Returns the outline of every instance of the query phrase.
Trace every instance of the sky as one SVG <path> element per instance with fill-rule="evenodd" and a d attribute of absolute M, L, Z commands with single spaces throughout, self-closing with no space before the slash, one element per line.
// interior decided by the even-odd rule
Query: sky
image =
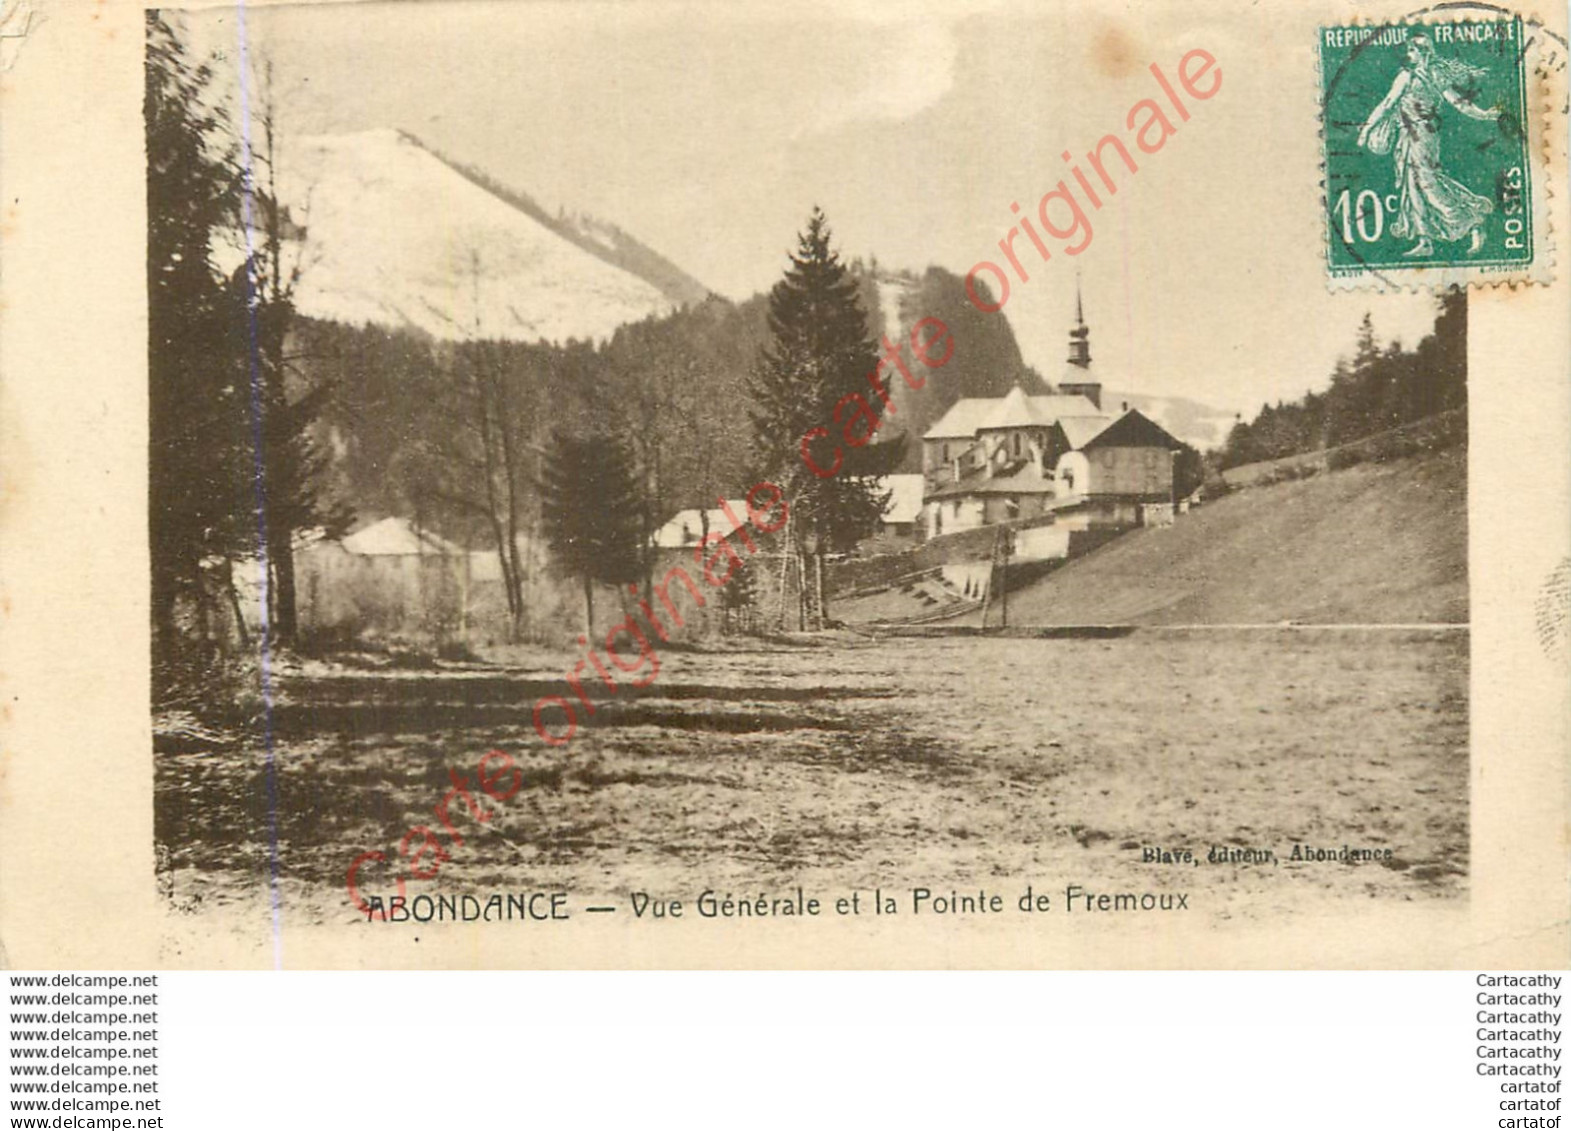
<path fill-rule="evenodd" d="M 812 205 L 825 208 L 841 253 L 919 271 L 934 263 L 963 275 L 982 259 L 1003 263 L 998 241 L 1051 190 L 1101 137 L 1113 132 L 1136 154 L 1138 173 L 1117 168 L 1118 191 L 1089 213 L 1093 236 L 1077 256 L 1053 239 L 1045 262 L 1017 235 L 1026 282 L 1015 278 L 1005 310 L 1027 360 L 1051 379 L 1061 370 L 1078 277 L 1103 384 L 1131 392 L 1184 397 L 1243 413 L 1324 385 L 1367 310 L 1381 338 L 1413 343 L 1432 325 L 1434 301 L 1426 294 L 1328 293 L 1323 272 L 1314 27 L 1286 5 L 1114 5 L 926 4 L 511 3 L 404 0 L 400 2 L 225 8 L 185 16 L 189 37 L 231 69 L 241 57 L 272 60 L 284 137 L 394 126 L 534 197 L 548 208 L 587 212 L 620 225 L 722 295 L 741 300 L 775 282 Z M 1175 82 L 1180 58 L 1195 48 L 1214 56 L 1222 83 L 1152 155 L 1139 152 L 1125 123 L 1132 106 L 1150 97 L 1169 110 L 1149 64 Z"/>

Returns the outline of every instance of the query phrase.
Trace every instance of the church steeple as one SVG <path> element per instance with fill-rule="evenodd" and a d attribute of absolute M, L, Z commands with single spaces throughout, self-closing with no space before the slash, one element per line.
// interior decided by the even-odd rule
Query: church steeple
<path fill-rule="evenodd" d="M 1091 357 L 1089 350 L 1089 327 L 1085 324 L 1082 298 L 1079 279 L 1077 274 L 1076 309 L 1076 323 L 1069 333 L 1069 350 L 1068 363 L 1083 369 L 1090 369 Z"/>
<path fill-rule="evenodd" d="M 1101 383 L 1092 371 L 1092 360 L 1089 348 L 1089 329 L 1085 322 L 1079 277 L 1077 273 L 1075 325 L 1069 330 L 1069 353 L 1064 373 L 1058 385 L 1060 394 L 1082 396 L 1089 400 L 1100 410 L 1102 389 Z"/>

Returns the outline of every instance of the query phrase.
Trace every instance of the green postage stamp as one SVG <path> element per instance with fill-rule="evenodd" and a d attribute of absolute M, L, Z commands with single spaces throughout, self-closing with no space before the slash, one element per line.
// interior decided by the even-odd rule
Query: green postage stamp
<path fill-rule="evenodd" d="M 1442 287 L 1478 282 L 1549 281 L 1551 277 L 1542 136 L 1542 107 L 1530 91 L 1533 32 L 1519 17 L 1426 23 L 1322 27 L 1319 34 L 1324 186 L 1323 201 L 1327 267 L 1332 289 L 1363 286 Z"/>

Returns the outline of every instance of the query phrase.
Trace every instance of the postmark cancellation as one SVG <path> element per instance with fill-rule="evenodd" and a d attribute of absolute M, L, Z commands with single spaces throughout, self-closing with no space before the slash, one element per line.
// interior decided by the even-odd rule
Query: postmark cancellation
<path fill-rule="evenodd" d="M 1318 32 L 1323 178 L 1322 217 L 1329 288 L 1448 288 L 1463 285 L 1551 281 L 1553 274 L 1542 91 L 1538 90 L 1535 29 L 1521 18 L 1502 14 L 1444 21 L 1324 26 Z"/>

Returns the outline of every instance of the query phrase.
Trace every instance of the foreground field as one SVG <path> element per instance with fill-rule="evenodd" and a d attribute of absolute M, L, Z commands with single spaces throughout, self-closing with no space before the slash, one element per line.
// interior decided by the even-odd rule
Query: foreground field
<path fill-rule="evenodd" d="M 1118 640 L 924 639 L 663 655 L 659 678 L 642 692 L 606 702 L 566 747 L 549 748 L 533 733 L 529 711 L 539 695 L 563 693 L 559 665 L 404 672 L 328 669 L 288 679 L 274 720 L 276 787 L 270 791 L 264 743 L 221 752 L 165 752 L 157 755 L 156 824 L 164 892 L 179 912 L 249 911 L 264 903 L 275 857 L 284 915 L 292 923 L 353 922 L 343 880 L 352 858 L 377 849 L 396 862 L 398 842 L 413 825 L 438 825 L 431 810 L 449 788 L 449 768 L 469 775 L 486 749 L 509 750 L 524 769 L 525 785 L 482 830 L 458 818 L 464 838 L 433 882 L 410 881 L 410 895 L 562 888 L 581 898 L 623 899 L 634 889 L 680 894 L 802 885 L 821 892 L 924 884 L 938 890 L 1075 882 L 1100 891 L 1189 891 L 1191 908 L 1216 920 L 1276 919 L 1313 901 L 1449 899 L 1464 894 L 1468 864 L 1467 645 L 1466 632 L 1152 630 Z M 1293 844 L 1392 850 L 1389 863 L 1291 862 Z M 1205 864 L 1212 845 L 1272 851 L 1276 863 Z M 1200 867 L 1142 863 L 1145 847 L 1193 850 Z M 391 890 L 391 872 L 366 870 L 365 890 Z"/>

